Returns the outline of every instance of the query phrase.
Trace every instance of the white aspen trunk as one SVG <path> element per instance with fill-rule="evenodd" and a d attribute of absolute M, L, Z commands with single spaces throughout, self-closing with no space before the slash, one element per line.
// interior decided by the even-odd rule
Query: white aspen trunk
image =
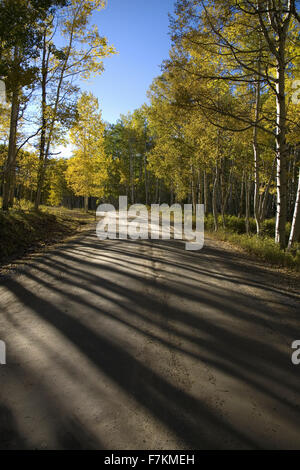
<path fill-rule="evenodd" d="M 291 230 L 288 247 L 290 250 L 293 244 L 294 243 L 299 242 L 300 238 L 300 166 L 299 168 L 299 172 L 298 187 L 296 197 L 295 207 L 294 212 Z"/>
<path fill-rule="evenodd" d="M 249 219 L 250 215 L 250 184 L 248 174 L 246 177 L 245 185 L 246 203 L 245 226 L 246 224 L 246 233 L 249 234 L 250 230 L 250 223 Z"/>
<path fill-rule="evenodd" d="M 205 170 L 204 173 L 203 181 L 204 189 L 203 187 L 204 193 L 204 199 L 205 211 L 205 215 L 207 215 L 209 209 L 208 206 L 208 189 L 207 178 L 207 174 Z"/>
<path fill-rule="evenodd" d="M 278 82 L 276 86 L 277 94 L 276 100 L 277 102 L 277 118 L 276 141 L 277 171 L 277 175 L 276 179 L 277 183 L 277 200 L 276 223 L 275 241 L 280 244 L 281 249 L 285 249 L 286 245 L 286 233 L 287 211 L 287 181 L 286 158 L 287 147 L 286 144 L 286 112 L 285 89 L 285 75 L 284 52 L 281 53 L 283 57 L 281 61 L 282 62 L 278 67 L 278 72 L 277 74 Z"/>
<path fill-rule="evenodd" d="M 243 207 L 244 191 L 244 172 L 243 172 L 241 185 L 240 200 L 239 212 L 238 217 L 242 217 L 243 213 Z"/>
<path fill-rule="evenodd" d="M 255 102 L 255 123 L 253 133 L 253 147 L 254 161 L 255 175 L 254 182 L 255 180 L 254 199 L 254 215 L 256 222 L 257 231 L 257 235 L 259 235 L 261 231 L 261 221 L 259 208 L 260 198 L 260 159 L 258 141 L 258 128 L 257 126 L 259 121 L 260 113 L 261 91 L 260 79 L 258 74 L 257 81 L 255 87 L 256 88 L 255 95 L 256 93 Z M 258 70 L 260 71 L 261 67 L 259 58 Z"/>
<path fill-rule="evenodd" d="M 218 229 L 218 221 L 217 202 L 217 193 L 219 177 L 219 173 L 218 164 L 216 166 L 216 172 L 214 182 L 212 199 L 212 203 L 214 222 L 214 226 L 216 232 Z"/>
<path fill-rule="evenodd" d="M 197 196 L 197 188 L 195 182 L 194 168 L 192 165 L 191 170 L 191 186 L 192 198 L 193 214 L 196 214 Z"/>

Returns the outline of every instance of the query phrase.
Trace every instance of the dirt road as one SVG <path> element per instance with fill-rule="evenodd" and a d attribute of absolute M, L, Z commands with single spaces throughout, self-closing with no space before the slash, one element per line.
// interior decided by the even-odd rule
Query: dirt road
<path fill-rule="evenodd" d="M 251 261 L 245 262 L 242 255 L 226 249 L 213 240 L 207 240 L 204 249 L 198 253 L 185 251 L 183 243 L 174 241 L 99 241 L 91 231 L 30 261 L 16 273 L 2 278 L 0 289 L 0 339 L 7 343 L 7 365 L 0 365 L 0 449 L 195 449 L 300 448 L 300 367 L 291 363 L 291 343 L 300 337 L 300 304 L 294 289 L 286 290 L 282 276 L 268 271 Z"/>

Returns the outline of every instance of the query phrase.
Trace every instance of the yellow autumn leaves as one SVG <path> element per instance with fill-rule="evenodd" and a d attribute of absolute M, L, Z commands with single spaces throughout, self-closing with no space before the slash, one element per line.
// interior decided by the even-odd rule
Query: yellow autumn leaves
<path fill-rule="evenodd" d="M 66 179 L 67 183 L 76 196 L 91 197 L 102 197 L 105 192 L 105 184 L 108 178 L 108 168 L 110 167 L 111 157 L 105 154 L 104 145 L 104 124 L 101 117 L 98 100 L 90 93 L 83 93 L 78 103 L 77 108 L 78 115 L 76 123 L 71 130 L 70 134 L 72 143 L 74 147 L 74 155 L 68 162 L 66 173 Z"/>

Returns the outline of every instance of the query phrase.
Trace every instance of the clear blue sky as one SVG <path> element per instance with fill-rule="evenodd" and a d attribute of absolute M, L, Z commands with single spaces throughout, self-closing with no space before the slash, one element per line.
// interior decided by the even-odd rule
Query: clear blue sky
<path fill-rule="evenodd" d="M 101 77 L 93 78 L 87 82 L 80 83 L 82 89 L 91 91 L 98 97 L 103 114 L 103 119 L 110 122 L 115 122 L 121 113 L 125 114 L 139 107 L 147 100 L 146 93 L 154 77 L 160 74 L 160 66 L 163 60 L 168 57 L 170 46 L 168 13 L 172 13 L 174 5 L 174 0 L 107 0 L 107 9 L 95 14 L 92 22 L 98 25 L 100 34 L 107 37 L 109 42 L 118 50 L 119 54 L 105 60 L 105 71 Z"/>

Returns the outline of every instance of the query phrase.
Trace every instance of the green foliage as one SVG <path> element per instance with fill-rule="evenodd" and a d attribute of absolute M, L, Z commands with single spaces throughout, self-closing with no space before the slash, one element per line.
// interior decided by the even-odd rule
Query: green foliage
<path fill-rule="evenodd" d="M 212 214 L 208 214 L 205 218 L 205 228 L 213 237 L 224 241 L 228 241 L 242 248 L 246 251 L 273 265 L 290 268 L 300 271 L 300 244 L 295 246 L 293 252 L 285 252 L 274 242 L 275 224 L 275 219 L 268 219 L 263 222 L 262 227 L 262 232 L 261 236 L 256 236 L 256 222 L 252 217 L 249 221 L 250 234 L 246 235 L 246 223 L 245 218 L 240 218 L 233 216 L 225 216 L 225 222 L 226 228 L 220 228 L 216 233 L 214 230 L 214 220 Z M 290 230 L 290 223 L 288 223 L 286 229 L 287 235 Z M 220 227 L 222 226 L 222 219 L 220 215 L 218 219 Z"/>
<path fill-rule="evenodd" d="M 38 58 L 42 40 L 42 31 L 41 26 L 49 14 L 51 10 L 58 6 L 62 6 L 66 4 L 66 0 L 32 0 L 28 1 L 20 0 L 2 0 L 0 4 L 0 75 L 5 77 L 8 93 L 16 87 L 30 86 L 37 79 L 38 69 L 33 61 Z"/>
<path fill-rule="evenodd" d="M 107 196 L 117 197 L 121 194 L 126 194 L 130 195 L 130 202 L 148 202 L 150 194 L 153 198 L 153 191 L 154 177 L 149 170 L 148 161 L 149 152 L 152 147 L 153 143 L 144 107 L 126 115 L 122 115 L 117 123 L 106 127 L 105 136 L 105 148 L 106 154 L 112 156 L 112 164 L 109 173 L 109 181 L 107 185 Z"/>
<path fill-rule="evenodd" d="M 242 217 L 239 217 L 231 215 L 224 215 L 225 227 L 227 231 L 239 234 L 246 234 L 246 219 Z M 267 237 L 274 238 L 276 221 L 275 218 L 267 219 L 262 222 L 261 231 L 261 237 Z M 208 214 L 205 218 L 205 225 L 206 229 L 211 231 L 214 230 L 214 220 L 212 214 Z M 256 233 L 256 224 L 255 219 L 251 218 L 249 220 L 249 231 L 252 235 Z M 219 214 L 218 218 L 218 222 L 220 227 L 224 224 L 221 216 Z M 288 234 L 291 228 L 291 224 L 289 221 L 286 226 L 286 233 Z"/>
<path fill-rule="evenodd" d="M 246 233 L 246 222 L 245 218 L 235 216 L 231 215 L 225 215 L 224 218 L 225 222 L 225 226 L 228 231 L 234 232 L 238 234 L 242 234 Z M 205 226 L 207 230 L 214 231 L 214 219 L 212 214 L 208 214 L 205 218 Z M 251 234 L 256 232 L 256 225 L 255 221 L 252 217 L 249 221 L 249 226 Z M 218 218 L 218 222 L 219 226 L 223 226 L 223 219 L 219 214 Z"/>
<path fill-rule="evenodd" d="M 262 260 L 272 265 L 292 269 L 300 272 L 300 245 L 296 246 L 294 253 L 287 252 L 280 249 L 280 247 L 276 244 L 272 238 L 266 237 L 265 238 L 254 235 L 242 235 L 221 230 L 213 235 L 215 238 L 233 243 L 234 245 L 239 246 L 247 252 L 256 256 Z"/>
<path fill-rule="evenodd" d="M 64 159 L 50 161 L 47 177 L 48 186 L 49 190 L 48 194 L 47 203 L 51 206 L 60 206 L 62 203 L 64 198 L 72 195 L 73 194 L 67 184 L 66 177 L 66 173 L 68 166 L 68 161 Z"/>

